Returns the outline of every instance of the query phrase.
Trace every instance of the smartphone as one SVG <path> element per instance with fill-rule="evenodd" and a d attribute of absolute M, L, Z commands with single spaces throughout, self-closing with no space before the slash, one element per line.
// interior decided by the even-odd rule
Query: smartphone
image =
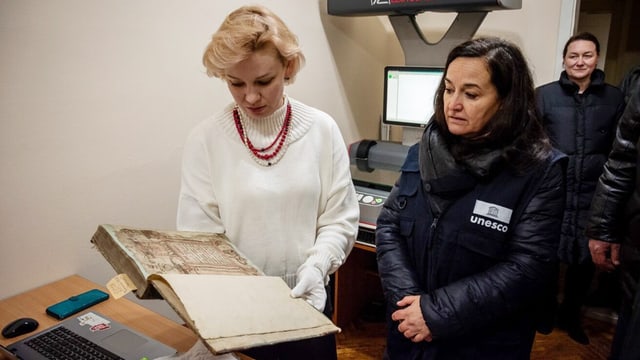
<path fill-rule="evenodd" d="M 91 306 L 106 300 L 110 297 L 106 292 L 97 289 L 93 289 L 86 292 L 72 296 L 67 299 L 52 305 L 46 308 L 46 313 L 55 318 L 61 320 L 90 307 Z"/>

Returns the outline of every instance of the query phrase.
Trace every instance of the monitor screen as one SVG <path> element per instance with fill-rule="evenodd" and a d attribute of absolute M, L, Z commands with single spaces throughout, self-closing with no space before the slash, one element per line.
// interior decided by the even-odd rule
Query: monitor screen
<path fill-rule="evenodd" d="M 388 125 L 396 125 L 412 127 L 425 127 L 430 119 L 434 112 L 433 105 L 436 92 L 444 72 L 444 68 L 430 67 L 396 66 L 386 66 L 385 70 L 384 85 L 383 122 Z"/>

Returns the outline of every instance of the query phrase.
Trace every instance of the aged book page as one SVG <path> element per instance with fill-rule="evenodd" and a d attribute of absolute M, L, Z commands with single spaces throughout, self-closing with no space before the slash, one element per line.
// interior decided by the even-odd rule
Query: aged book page
<path fill-rule="evenodd" d="M 192 326 L 215 354 L 245 349 L 251 347 L 309 338 L 336 332 L 340 330 L 325 316 L 303 300 L 298 298 L 291 298 L 289 288 L 280 277 L 256 276 L 202 275 L 195 276 L 180 274 L 153 275 L 151 279 L 155 283 L 164 282 L 181 302 L 176 310 Z M 165 293 L 169 289 L 159 286 L 160 292 Z"/>
<path fill-rule="evenodd" d="M 147 280 L 151 274 L 216 274 L 239 275 L 262 275 L 261 271 L 242 256 L 229 240 L 222 234 L 176 231 L 166 231 L 138 229 L 116 225 L 103 224 L 99 226 L 91 241 L 118 273 L 125 273 L 130 277 L 137 289 L 135 294 L 140 298 L 160 298 L 159 294 L 149 284 Z"/>

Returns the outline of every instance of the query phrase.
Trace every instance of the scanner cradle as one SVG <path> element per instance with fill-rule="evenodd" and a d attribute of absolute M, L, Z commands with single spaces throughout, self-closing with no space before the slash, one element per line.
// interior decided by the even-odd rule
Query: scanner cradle
<path fill-rule="evenodd" d="M 328 13 L 332 15 L 343 16 L 393 15 L 413 15 L 427 11 L 450 12 L 467 12 L 488 11 L 506 9 L 521 9 L 521 0 L 421 0 L 405 1 L 383 0 L 328 0 Z"/>

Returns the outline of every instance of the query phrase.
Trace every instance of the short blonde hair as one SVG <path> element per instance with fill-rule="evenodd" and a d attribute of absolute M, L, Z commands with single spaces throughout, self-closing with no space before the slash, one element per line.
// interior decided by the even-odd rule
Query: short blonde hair
<path fill-rule="evenodd" d="M 224 79 L 227 69 L 244 60 L 256 51 L 273 45 L 276 50 L 284 66 L 289 63 L 289 75 L 285 83 L 292 83 L 305 60 L 304 56 L 298 43 L 297 37 L 278 16 L 263 6 L 254 5 L 240 7 L 229 14 L 215 33 L 207 46 L 203 56 L 203 63 L 206 68 L 208 76 Z"/>

